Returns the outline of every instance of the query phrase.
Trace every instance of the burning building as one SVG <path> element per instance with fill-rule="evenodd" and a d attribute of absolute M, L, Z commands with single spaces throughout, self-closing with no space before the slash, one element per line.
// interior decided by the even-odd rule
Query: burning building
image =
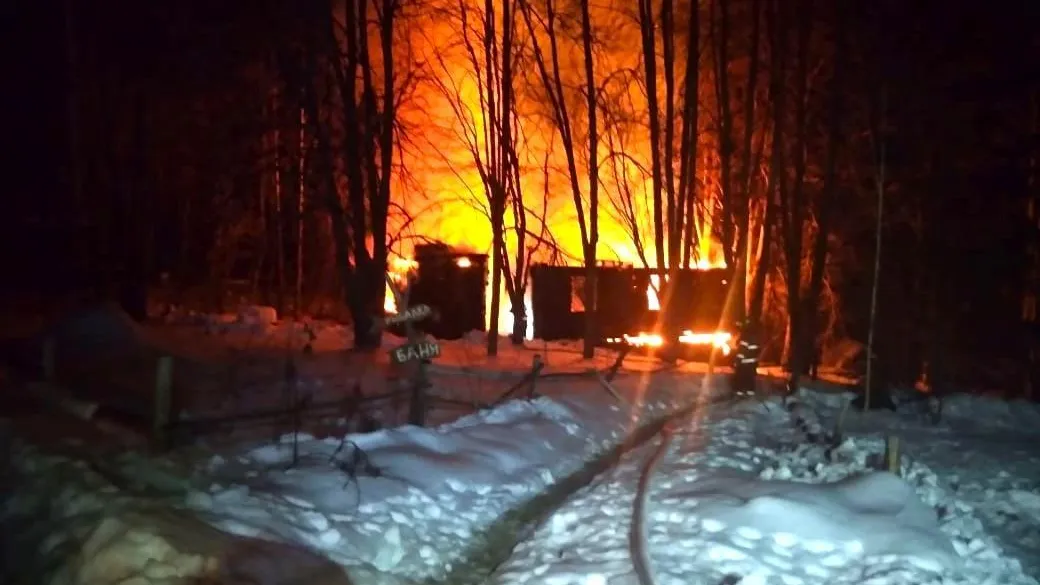
<path fill-rule="evenodd" d="M 536 264 L 531 267 L 531 282 L 526 301 L 531 324 L 527 337 L 546 340 L 579 339 L 583 337 L 586 301 L 590 293 L 596 296 L 598 307 L 596 340 L 605 345 L 626 345 L 650 349 L 718 349 L 724 354 L 729 354 L 732 337 L 723 321 L 730 272 L 723 268 L 691 269 L 679 270 L 663 279 L 653 270 L 618 262 L 602 262 L 597 269 L 596 288 L 591 292 L 586 285 L 586 273 L 583 267 Z M 470 331 L 486 331 L 489 320 L 486 306 L 489 280 L 487 255 L 469 252 L 440 243 L 416 246 L 413 260 L 398 259 L 390 268 L 391 278 L 403 283 L 408 273 L 412 275 L 408 298 L 410 304 L 426 304 L 434 309 L 436 317 L 422 325 L 425 331 L 439 338 L 458 338 Z M 397 311 L 392 297 L 388 297 L 387 312 Z M 504 306 L 502 314 L 512 314 Z"/>
<path fill-rule="evenodd" d="M 588 291 L 585 268 L 539 265 L 532 267 L 532 290 L 534 314 L 534 336 L 544 340 L 577 339 L 583 337 L 586 300 L 590 293 L 595 295 L 597 303 L 596 338 L 606 345 L 626 345 L 650 349 L 684 350 L 717 348 L 724 354 L 729 354 L 732 337 L 723 320 L 730 272 L 724 268 L 679 270 L 663 280 L 655 270 L 617 263 L 601 263 L 597 270 L 595 291 Z"/>
<path fill-rule="evenodd" d="M 485 331 L 487 322 L 484 299 L 488 284 L 488 259 L 486 254 L 468 253 L 440 243 L 416 246 L 414 259 L 409 267 L 414 270 L 414 278 L 408 292 L 409 305 L 426 304 L 435 310 L 434 318 L 417 325 L 428 333 L 441 339 L 456 339 L 471 331 Z"/>

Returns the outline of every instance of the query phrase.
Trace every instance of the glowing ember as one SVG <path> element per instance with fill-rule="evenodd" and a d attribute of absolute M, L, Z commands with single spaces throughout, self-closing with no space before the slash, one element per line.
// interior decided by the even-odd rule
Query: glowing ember
<path fill-rule="evenodd" d="M 456 262 L 457 266 L 461 268 L 468 268 L 472 266 L 471 260 L 467 257 L 460 257 Z"/>

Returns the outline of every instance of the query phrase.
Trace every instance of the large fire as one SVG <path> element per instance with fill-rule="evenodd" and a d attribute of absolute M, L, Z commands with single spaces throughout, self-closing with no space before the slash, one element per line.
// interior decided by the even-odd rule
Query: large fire
<path fill-rule="evenodd" d="M 402 215 L 391 219 L 390 232 L 400 232 L 391 257 L 390 277 L 401 281 L 404 273 L 414 268 L 412 243 L 426 238 L 463 249 L 489 254 L 493 242 L 485 187 L 480 168 L 487 164 L 486 158 L 478 163 L 474 157 L 488 157 L 485 72 L 478 68 L 459 37 L 481 34 L 459 24 L 454 17 L 447 17 L 427 26 L 413 40 L 412 50 L 422 55 L 422 62 L 434 64 L 436 81 L 419 90 L 421 107 L 398 110 L 406 127 L 421 128 L 420 145 L 402 153 L 402 166 L 410 171 L 393 186 Z M 545 115 L 517 115 L 517 155 L 520 160 L 519 187 L 527 212 L 526 240 L 518 243 L 512 210 L 506 212 L 505 240 L 510 264 L 519 245 L 533 262 L 580 263 L 582 243 L 564 157 L 557 133 Z M 646 132 L 624 132 L 624 160 L 614 157 L 601 167 L 597 259 L 655 268 L 652 246 L 651 181 L 645 170 L 650 168 L 650 149 Z M 698 240 L 694 256 L 695 267 L 705 269 L 724 266 L 722 250 L 714 237 L 709 214 L 699 214 L 694 225 Z M 598 53 L 596 71 L 602 71 L 604 90 L 608 89 L 609 72 L 640 68 L 638 52 L 625 42 Z M 538 83 L 533 65 L 517 73 L 518 100 L 524 100 L 523 110 L 537 110 Z M 490 315 L 490 284 L 486 296 L 488 320 L 496 319 L 501 335 L 512 331 L 513 317 L 504 288 L 499 315 Z M 687 331 L 684 342 L 729 347 L 725 333 Z M 635 82 L 609 86 L 637 104 L 646 102 Z M 619 147 L 609 143 L 611 128 L 602 128 L 601 158 L 608 159 L 608 150 Z M 652 310 L 657 303 L 657 283 L 652 283 L 646 294 Z M 469 28 L 481 22 L 479 5 L 473 4 Z M 384 308 L 392 313 L 397 309 L 392 294 L 388 292 Z M 637 42 L 639 30 L 626 28 L 621 33 Z M 579 173 L 585 176 L 586 153 L 578 159 Z M 711 182 L 703 167 L 698 174 L 702 186 Z M 700 198 L 711 197 L 712 188 L 699 189 Z M 529 290 L 525 302 L 529 317 L 532 311 Z M 518 15 L 518 34 L 527 34 Z M 576 105 L 573 114 L 579 120 L 584 113 Z M 532 335 L 533 319 L 529 318 L 528 337 Z M 619 207 L 618 200 L 623 195 L 627 204 Z M 635 231 L 640 234 L 640 246 L 636 245 Z M 568 61 L 563 66 L 581 69 Z M 482 45 L 475 35 L 471 44 Z"/>

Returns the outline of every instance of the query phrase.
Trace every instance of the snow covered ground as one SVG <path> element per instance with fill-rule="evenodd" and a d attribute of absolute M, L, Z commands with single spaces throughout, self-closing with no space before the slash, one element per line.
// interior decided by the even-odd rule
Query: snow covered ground
<path fill-rule="evenodd" d="M 537 389 L 546 398 L 508 402 L 497 408 L 469 415 L 433 428 L 391 427 L 373 433 L 317 437 L 284 435 L 272 442 L 198 444 L 161 458 L 148 456 L 139 449 L 102 449 L 93 435 L 70 443 L 30 428 L 32 437 L 14 439 L 9 464 L 17 488 L 5 502 L 3 520 L 11 538 L 5 547 L 7 583 L 105 583 L 136 575 L 148 583 L 218 574 L 282 583 L 296 582 L 296 565 L 334 567 L 332 573 L 359 583 L 442 577 L 458 565 L 480 563 L 469 557 L 484 555 L 483 532 L 558 481 L 617 444 L 640 424 L 656 419 L 697 398 L 696 380 L 676 371 L 648 375 L 624 374 L 616 380 L 619 402 L 593 377 L 575 375 L 590 367 L 610 364 L 609 352 L 589 365 L 557 344 L 548 355 L 549 372 Z M 246 348 L 275 347 L 294 324 L 252 325 L 247 319 L 199 316 L 197 325 L 179 323 L 161 330 L 141 331 L 104 310 L 59 324 L 47 333 L 61 344 L 63 356 L 104 354 L 111 346 L 125 356 L 125 346 L 150 342 L 200 353 L 219 345 Z M 465 371 L 480 350 L 473 339 L 447 345 L 436 391 L 458 389 L 489 401 L 526 370 L 535 351 L 505 346 L 497 370 Z M 314 345 L 315 367 L 303 373 L 312 380 L 361 378 L 375 386 L 388 384 L 375 368 L 360 370 L 332 350 L 343 347 L 343 327 L 317 322 L 302 337 Z M 299 559 L 269 567 L 271 551 L 256 544 L 277 542 L 277 559 Z M 253 387 L 251 402 L 282 391 Z M 213 323 L 226 324 L 226 331 L 198 334 Z M 336 394 L 331 383 L 322 391 Z"/>
<path fill-rule="evenodd" d="M 656 448 L 652 442 L 631 452 L 616 466 L 565 499 L 557 509 L 541 495 L 584 468 L 640 426 L 692 404 L 701 405 L 677 430 L 652 477 L 646 523 L 650 563 L 660 585 L 687 583 L 877 584 L 976 583 L 1035 585 L 1040 569 L 1040 412 L 1035 406 L 958 395 L 946 400 L 942 423 L 934 425 L 912 412 L 847 413 L 844 443 L 832 452 L 807 444 L 778 399 L 713 403 L 724 385 L 717 379 L 702 396 L 699 375 L 683 368 L 652 372 L 653 364 L 634 360 L 635 370 L 616 379 L 620 402 L 589 377 L 561 376 L 540 383 L 541 399 L 513 401 L 430 428 L 393 427 L 366 434 L 282 437 L 262 442 L 192 447 L 158 458 L 133 448 L 107 446 L 88 434 L 70 442 L 51 438 L 46 430 L 14 419 L 4 423 L 6 493 L 0 517 L 4 538 L 0 582 L 57 585 L 231 583 L 292 584 L 465 583 L 636 584 L 629 531 L 639 473 Z M 498 362 L 479 368 L 479 347 L 472 340 L 449 344 L 438 383 L 446 388 L 521 375 L 535 349 L 549 352 L 550 372 L 577 372 L 589 367 L 564 346 L 508 350 Z M 198 317 L 199 325 L 179 324 L 160 333 L 166 343 L 194 340 L 191 329 L 227 322 L 229 331 L 208 336 L 226 344 L 275 346 L 289 325 Z M 825 428 L 832 426 L 848 396 L 806 392 L 801 411 Z M 872 471 L 889 434 L 899 437 L 904 454 L 901 477 Z M 302 338 L 317 344 L 317 354 L 342 342 L 342 328 L 320 325 Z M 505 524 L 510 538 L 501 539 L 503 518 L 538 518 L 539 513 L 516 514 L 530 508 L 554 511 L 534 525 Z M 591 365 L 604 366 L 612 357 L 605 353 Z M 340 360 L 339 376 L 355 375 Z"/>
<path fill-rule="evenodd" d="M 660 585 L 684 583 L 809 584 L 1035 583 L 1040 566 L 1039 459 L 1036 453 L 1040 413 L 1033 404 L 1011 405 L 991 399 L 954 396 L 947 401 L 944 422 L 935 427 L 911 415 L 880 412 L 846 414 L 846 440 L 828 458 L 823 447 L 807 446 L 778 400 L 747 402 L 715 410 L 698 422 L 682 426 L 653 476 L 647 515 L 648 553 Z M 645 447 L 572 499 L 517 549 L 509 561 L 499 569 L 491 583 L 612 584 L 636 583 L 632 568 L 629 530 L 636 483 L 652 446 Z M 884 436 L 897 435 L 904 446 L 902 477 L 872 471 L 884 450 Z M 843 397 L 808 394 L 805 399 L 821 423 L 837 420 Z"/>
<path fill-rule="evenodd" d="M 467 563 L 470 546 L 481 547 L 481 534 L 506 512 L 522 505 L 561 477 L 579 470 L 587 461 L 620 441 L 633 426 L 632 414 L 647 419 L 664 415 L 681 404 L 667 393 L 653 392 L 638 410 L 612 402 L 609 396 L 582 393 L 571 399 L 517 401 L 432 429 L 405 427 L 346 437 L 347 441 L 297 436 L 298 459 L 293 465 L 293 436 L 283 436 L 277 443 L 212 456 L 189 469 L 133 455 L 105 462 L 89 456 L 89 448 L 66 447 L 58 456 L 31 445 L 17 444 L 12 449 L 13 474 L 21 484 L 3 508 L 5 529 L 13 537 L 6 550 L 22 569 L 7 582 L 62 583 L 104 583 L 90 578 L 99 575 L 122 578 L 143 573 L 150 584 L 163 575 L 198 577 L 215 572 L 285 584 L 292 580 L 270 580 L 272 559 L 241 554 L 234 542 L 217 550 L 197 551 L 152 527 L 149 515 L 157 508 L 168 515 L 172 510 L 242 539 L 272 541 L 317 552 L 346 569 L 354 583 L 381 583 L 401 579 L 441 579 L 458 563 Z"/>

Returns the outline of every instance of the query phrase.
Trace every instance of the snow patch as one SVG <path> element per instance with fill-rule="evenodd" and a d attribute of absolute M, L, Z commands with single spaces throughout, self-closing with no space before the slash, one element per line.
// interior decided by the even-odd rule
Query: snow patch
<path fill-rule="evenodd" d="M 833 483 L 812 484 L 789 481 L 764 481 L 752 476 L 718 471 L 700 478 L 694 487 L 669 495 L 698 501 L 695 516 L 714 523 L 716 533 L 731 527 L 740 542 L 730 541 L 730 545 L 748 544 L 746 548 L 757 549 L 756 539 L 746 537 L 749 530 L 757 534 L 782 535 L 787 549 L 794 540 L 812 555 L 825 555 L 840 547 L 852 546 L 866 555 L 896 554 L 917 559 L 938 570 L 957 566 L 956 554 L 949 538 L 940 531 L 934 510 L 922 502 L 911 486 L 897 476 L 884 472 L 878 472 L 855 476 Z"/>
<path fill-rule="evenodd" d="M 266 306 L 251 305 L 242 307 L 237 314 L 237 321 L 243 325 L 252 326 L 270 326 L 275 325 L 278 321 L 278 316 L 277 311 L 274 307 Z"/>

